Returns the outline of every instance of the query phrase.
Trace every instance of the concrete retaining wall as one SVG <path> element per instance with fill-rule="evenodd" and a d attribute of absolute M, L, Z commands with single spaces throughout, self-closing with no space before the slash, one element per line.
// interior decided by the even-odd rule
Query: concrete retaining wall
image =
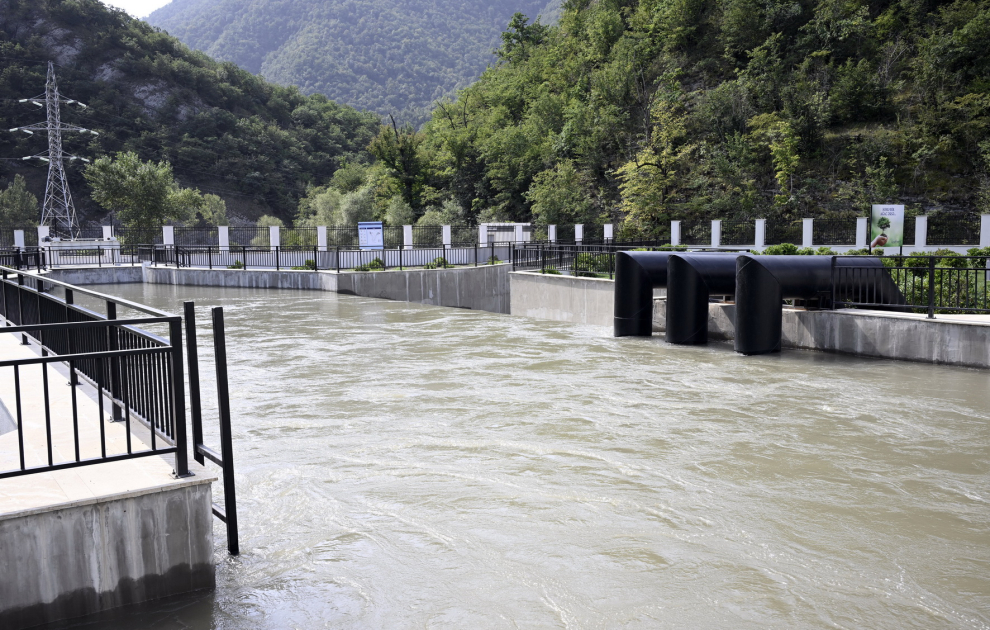
<path fill-rule="evenodd" d="M 606 279 L 586 278 L 530 272 L 514 272 L 510 274 L 510 314 L 536 318 L 612 327 L 614 314 L 614 282 Z"/>
<path fill-rule="evenodd" d="M 131 283 L 140 283 L 144 281 L 141 266 L 120 266 L 116 267 L 63 269 L 54 269 L 45 274 L 52 279 L 76 285 Z"/>
<path fill-rule="evenodd" d="M 328 271 L 313 272 L 309 271 L 241 270 L 156 267 L 144 266 L 144 281 L 153 284 L 323 290 L 361 296 L 504 313 L 509 313 L 509 264 L 431 270 L 421 269 L 339 273 Z"/>
<path fill-rule="evenodd" d="M 191 478 L 187 484 L 94 499 L 56 508 L 0 515 L 0 624 L 0 629 L 17 630 L 130 604 L 215 586 L 211 483 L 216 478 L 206 474 Z"/>

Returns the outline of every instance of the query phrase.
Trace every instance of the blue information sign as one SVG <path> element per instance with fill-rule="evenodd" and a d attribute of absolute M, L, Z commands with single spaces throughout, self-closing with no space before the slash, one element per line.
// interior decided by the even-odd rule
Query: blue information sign
<path fill-rule="evenodd" d="M 359 245 L 361 250 L 384 250 L 383 226 L 382 222 L 358 222 L 359 240 Z"/>

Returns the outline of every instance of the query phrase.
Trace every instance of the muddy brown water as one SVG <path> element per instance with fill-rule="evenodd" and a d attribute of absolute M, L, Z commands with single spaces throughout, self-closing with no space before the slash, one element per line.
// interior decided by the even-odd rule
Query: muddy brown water
<path fill-rule="evenodd" d="M 773 356 L 742 358 L 725 345 L 672 348 L 659 339 L 613 339 L 607 329 L 323 293 L 120 284 L 103 290 L 178 313 L 184 299 L 197 301 L 203 345 L 209 341 L 208 306 L 225 306 L 243 555 L 227 557 L 222 524 L 216 523 L 217 590 L 78 621 L 68 627 L 276 629 L 301 628 L 988 628 L 990 612 L 990 371 L 789 351 Z M 212 384 L 204 393 L 208 419 L 216 412 Z M 208 351 L 203 376 L 212 375 Z"/>

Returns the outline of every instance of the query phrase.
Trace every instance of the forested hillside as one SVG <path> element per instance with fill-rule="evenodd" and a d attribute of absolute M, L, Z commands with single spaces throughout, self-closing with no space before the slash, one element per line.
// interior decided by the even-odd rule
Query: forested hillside
<path fill-rule="evenodd" d="M 296 88 L 276 86 L 229 63 L 218 63 L 143 22 L 93 0 L 0 0 L 0 124 L 4 130 L 44 120 L 45 112 L 16 100 L 44 93 L 47 61 L 54 60 L 62 92 L 89 105 L 86 111 L 64 106 L 62 121 L 97 130 L 100 136 L 65 134 L 66 150 L 89 159 L 123 150 L 135 150 L 144 160 L 170 160 L 181 183 L 223 196 L 231 213 L 253 219 L 264 213 L 291 217 L 308 186 L 326 184 L 341 164 L 367 162 L 370 158 L 365 148 L 378 130 L 379 116 L 334 103 L 322 95 L 304 96 Z M 42 199 L 47 166 L 18 159 L 47 149 L 44 135 L 0 134 L 0 185 L 17 173 L 26 175 L 30 190 Z M 103 215 L 89 200 L 79 161 L 67 165 L 75 199 L 85 219 L 95 219 Z"/>
<path fill-rule="evenodd" d="M 557 223 L 616 220 L 631 234 L 661 230 L 671 218 L 811 217 L 862 214 L 870 203 L 901 201 L 913 212 L 946 209 L 990 213 L 990 3 L 969 1 L 747 0 L 567 0 L 558 27 L 548 29 L 518 22 L 504 35 L 500 64 L 436 111 L 423 133 L 384 131 L 372 147 L 416 213 L 444 203 L 469 218 L 528 219 Z"/>
<path fill-rule="evenodd" d="M 435 101 L 474 81 L 493 60 L 492 50 L 498 46 L 499 35 L 517 10 L 535 19 L 548 0 L 283 0 L 175 0 L 147 17 L 149 23 L 162 28 L 197 50 L 202 50 L 214 58 L 231 61 L 276 83 L 298 86 L 304 93 L 321 93 L 342 103 L 395 116 L 398 120 L 419 123 L 427 119 Z M 548 12 L 556 11 L 560 0 L 551 0 Z"/>

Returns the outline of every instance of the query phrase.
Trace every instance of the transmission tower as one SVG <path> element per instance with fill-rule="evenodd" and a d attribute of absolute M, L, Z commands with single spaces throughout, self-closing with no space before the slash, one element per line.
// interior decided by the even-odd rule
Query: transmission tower
<path fill-rule="evenodd" d="M 49 61 L 45 93 L 36 97 L 20 100 L 21 103 L 31 103 L 45 109 L 47 113 L 47 121 L 12 129 L 11 132 L 21 131 L 32 135 L 35 131 L 48 133 L 48 151 L 36 155 L 24 157 L 23 160 L 38 159 L 50 163 L 41 220 L 41 225 L 47 225 L 57 234 L 75 238 L 79 236 L 79 227 L 64 168 L 64 160 L 79 160 L 90 162 L 84 158 L 65 154 L 62 149 L 62 132 L 80 132 L 98 135 L 97 132 L 81 127 L 62 123 L 60 117 L 60 104 L 75 105 L 86 109 L 84 104 L 72 99 L 64 99 L 59 93 L 53 64 Z"/>

